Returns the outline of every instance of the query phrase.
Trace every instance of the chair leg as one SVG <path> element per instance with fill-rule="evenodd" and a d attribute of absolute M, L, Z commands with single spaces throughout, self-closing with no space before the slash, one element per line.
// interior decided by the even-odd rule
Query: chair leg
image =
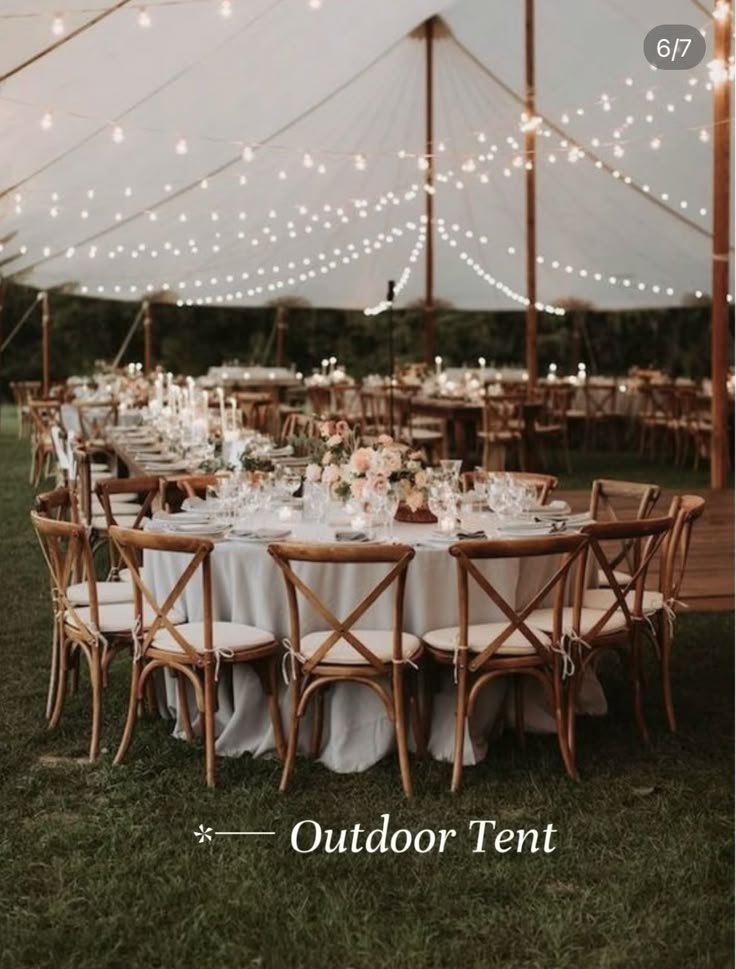
<path fill-rule="evenodd" d="M 677 727 L 672 690 L 671 675 L 672 633 L 672 628 L 668 617 L 662 613 L 660 617 L 660 634 L 659 638 L 661 671 L 662 688 L 663 700 L 670 732 L 677 733 Z"/>
<path fill-rule="evenodd" d="M 290 684 L 291 698 L 291 720 L 289 726 L 289 733 L 287 751 L 279 787 L 280 793 L 285 793 L 287 789 L 293 773 L 296 758 L 300 721 L 297 713 L 300 695 L 300 678 L 294 678 Z"/>
<path fill-rule="evenodd" d="M 49 681 L 45 714 L 47 721 L 51 718 L 54 709 L 54 705 L 58 687 L 58 681 L 59 653 L 60 649 L 59 642 L 60 630 L 58 621 L 54 618 L 52 638 L 51 663 L 49 675 Z"/>
<path fill-rule="evenodd" d="M 124 758 L 130 746 L 136 725 L 138 711 L 139 689 L 141 674 L 141 661 L 134 661 L 132 665 L 128 712 L 123 734 L 117 751 L 113 761 L 113 765 L 119 765 Z"/>
<path fill-rule="evenodd" d="M 324 692 L 327 687 L 323 687 L 316 692 L 312 700 L 313 714 L 312 729 L 310 743 L 310 757 L 316 760 L 321 752 L 322 742 L 324 710 Z"/>
<path fill-rule="evenodd" d="M 642 682 L 641 648 L 641 636 L 637 622 L 632 637 L 632 641 L 629 656 L 631 681 L 636 719 L 637 725 L 642 742 L 646 747 L 651 746 L 651 740 L 645 718 Z"/>
<path fill-rule="evenodd" d="M 456 701 L 455 728 L 455 743 L 451 787 L 451 791 L 455 794 L 459 789 L 461 780 L 463 765 L 464 742 L 467 706 L 467 682 L 468 676 L 467 665 L 467 647 L 458 649 Z"/>
<path fill-rule="evenodd" d="M 191 743 L 194 737 L 193 730 L 189 708 L 186 686 L 186 678 L 182 675 L 176 672 L 177 707 L 187 743 Z"/>
<path fill-rule="evenodd" d="M 94 646 L 90 659 L 89 669 L 92 697 L 92 728 L 89 755 L 89 759 L 92 764 L 99 754 L 102 714 L 102 679 L 100 650 Z"/>
<path fill-rule="evenodd" d="M 67 677 L 68 667 L 69 645 L 61 633 L 59 641 L 58 656 L 58 667 L 56 687 L 56 696 L 53 711 L 49 723 L 49 729 L 55 728 L 60 721 L 63 711 L 67 690 Z"/>
<path fill-rule="evenodd" d="M 574 757 L 574 741 L 571 747 L 570 740 L 571 732 L 574 738 L 575 722 L 575 716 L 574 697 L 570 688 L 565 689 L 556 675 L 553 679 L 553 693 L 558 741 L 563 762 L 567 773 L 574 780 L 579 780 Z M 572 717 L 569 715 L 572 709 Z"/>
<path fill-rule="evenodd" d="M 406 798 L 413 796 L 413 790 L 409 760 L 406 713 L 404 704 L 405 694 L 403 671 L 400 663 L 393 663 L 393 685 L 394 719 L 402 787 Z"/>
<path fill-rule="evenodd" d="M 206 783 L 208 787 L 214 788 L 216 781 L 215 730 L 216 686 L 214 676 L 214 665 L 208 664 L 204 670 L 204 707 L 202 718 L 205 752 L 205 761 Z"/>

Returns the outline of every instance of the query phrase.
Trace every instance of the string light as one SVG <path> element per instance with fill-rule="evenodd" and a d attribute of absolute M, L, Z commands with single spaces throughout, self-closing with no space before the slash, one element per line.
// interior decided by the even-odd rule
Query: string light
<path fill-rule="evenodd" d="M 219 10 L 220 16 L 224 19 L 229 19 L 231 16 L 233 11 L 232 4 L 231 0 L 221 0 Z"/>
<path fill-rule="evenodd" d="M 61 37 L 65 32 L 65 23 L 62 15 L 58 14 L 53 17 L 51 27 L 51 31 L 54 36 Z"/>
<path fill-rule="evenodd" d="M 140 8 L 138 13 L 137 20 L 138 26 L 145 29 L 150 28 L 152 21 L 150 15 L 148 11 L 145 7 Z"/>
<path fill-rule="evenodd" d="M 119 144 L 125 140 L 125 136 L 124 131 L 122 127 L 116 124 L 113 128 L 111 137 L 114 143 Z"/>
<path fill-rule="evenodd" d="M 188 144 L 186 138 L 181 138 L 176 142 L 175 150 L 178 155 L 183 156 L 188 153 Z"/>
<path fill-rule="evenodd" d="M 40 125 L 43 130 L 50 130 L 53 126 L 53 115 L 49 112 L 45 112 L 40 121 Z"/>

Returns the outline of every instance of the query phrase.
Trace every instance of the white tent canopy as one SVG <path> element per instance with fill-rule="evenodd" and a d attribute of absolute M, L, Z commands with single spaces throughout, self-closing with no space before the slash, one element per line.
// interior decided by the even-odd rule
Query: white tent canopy
<path fill-rule="evenodd" d="M 165 289 L 182 302 L 256 306 L 287 295 L 330 307 L 371 307 L 383 298 L 389 277 L 399 281 L 399 304 L 423 298 L 424 290 L 425 43 L 420 25 L 433 14 L 442 17 L 434 45 L 435 296 L 463 309 L 513 309 L 525 295 L 524 80 L 524 13 L 522 0 L 154 0 L 145 9 L 126 1 L 78 36 L 68 36 L 104 11 L 101 0 L 4 0 L 0 17 L 0 122 L 4 137 L 0 178 L 0 273 L 31 285 L 136 301 Z M 688 294 L 709 292 L 711 275 L 712 105 L 708 79 L 712 29 L 709 10 L 693 0 L 559 0 L 536 4 L 537 203 L 538 299 L 550 308 L 571 297 L 609 308 L 676 305 Z M 708 54 L 694 71 L 653 71 L 643 58 L 643 38 L 652 26 L 685 22 L 705 30 Z M 59 39 L 66 41 L 36 57 Z"/>

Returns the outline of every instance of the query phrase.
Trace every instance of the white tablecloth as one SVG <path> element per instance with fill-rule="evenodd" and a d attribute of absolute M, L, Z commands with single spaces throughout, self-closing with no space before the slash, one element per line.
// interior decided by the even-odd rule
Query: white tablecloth
<path fill-rule="evenodd" d="M 287 600 L 283 576 L 263 545 L 222 540 L 212 554 L 213 612 L 215 620 L 245 622 L 271 632 L 278 640 L 288 635 Z M 365 770 L 394 749 L 393 728 L 378 697 L 370 690 L 355 684 L 337 684 L 325 694 L 322 763 L 333 771 L 348 772 Z M 218 690 L 217 749 L 218 755 L 267 754 L 275 749 L 266 702 L 256 675 L 244 664 L 229 669 L 224 663 Z M 458 623 L 456 564 L 445 548 L 418 547 L 408 570 L 403 629 L 418 636 L 432 629 Z M 388 569 L 385 565 L 345 565 L 302 563 L 295 568 L 339 618 L 344 618 Z M 506 559 L 481 563 L 481 569 L 504 597 L 521 607 L 553 572 L 554 559 L 531 560 Z M 486 686 L 466 739 L 464 761 L 471 764 L 485 758 L 488 736 L 507 701 L 505 684 L 500 680 Z M 437 760 L 453 759 L 455 690 L 450 670 L 443 677 L 434 705 L 430 752 Z M 154 595 L 162 602 L 183 569 L 189 556 L 147 551 L 145 560 L 146 576 Z M 554 733 L 555 725 L 538 684 L 527 677 L 525 708 L 527 730 Z M 579 712 L 597 715 L 606 713 L 606 701 L 597 680 L 591 675 L 582 694 Z M 364 628 L 390 628 L 391 596 L 384 594 L 359 621 Z M 471 593 L 470 622 L 496 621 L 504 617 L 476 587 Z M 188 585 L 181 602 L 190 622 L 202 618 L 202 588 L 199 576 Z M 294 525 L 290 541 L 333 541 L 334 528 L 301 523 Z M 395 539 L 413 544 L 428 539 L 433 526 L 395 524 Z M 301 610 L 302 635 L 325 626 L 309 611 Z M 165 690 L 169 714 L 176 716 L 176 696 L 172 680 Z M 288 723 L 289 711 L 285 684 L 282 699 L 283 722 Z M 309 736 L 309 719 L 305 718 L 300 738 L 305 741 Z M 184 736 L 177 721 L 175 734 Z"/>

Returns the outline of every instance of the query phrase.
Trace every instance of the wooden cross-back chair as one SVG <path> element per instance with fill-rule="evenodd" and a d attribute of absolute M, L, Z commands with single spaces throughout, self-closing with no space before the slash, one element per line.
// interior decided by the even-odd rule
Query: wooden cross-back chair
<path fill-rule="evenodd" d="M 539 416 L 535 422 L 535 433 L 537 440 L 544 449 L 555 443 L 562 454 L 567 472 L 572 473 L 569 444 L 568 416 L 575 390 L 572 386 L 566 383 L 560 383 L 550 384 L 546 383 L 539 388 L 542 396 L 543 406 Z M 544 467 L 550 466 L 544 450 L 543 450 Z"/>
<path fill-rule="evenodd" d="M 160 478 L 156 476 L 142 476 L 133 478 L 110 478 L 97 481 L 95 485 L 95 492 L 103 511 L 108 538 L 110 579 L 118 579 L 121 565 L 118 549 L 110 537 L 110 528 L 116 525 L 121 525 L 126 528 L 141 529 L 145 521 L 153 515 L 154 505 L 158 500 L 160 492 Z M 133 493 L 141 502 L 132 503 L 126 499 Z M 121 502 L 115 500 L 119 496 L 125 496 L 125 500 Z"/>
<path fill-rule="evenodd" d="M 639 387 L 640 403 L 639 423 L 640 427 L 639 452 L 642 456 L 646 451 L 653 460 L 665 448 L 667 435 L 672 433 L 677 414 L 677 388 L 671 383 L 656 384 L 650 383 Z"/>
<path fill-rule="evenodd" d="M 512 457 L 522 470 L 522 450 L 521 446 L 523 423 L 523 410 L 524 398 L 519 394 L 490 395 L 486 394 L 483 399 L 481 426 L 477 436 L 483 441 L 482 466 L 488 470 L 505 470 L 508 457 Z"/>
<path fill-rule="evenodd" d="M 619 521 L 642 520 L 650 517 L 661 493 L 661 489 L 657 484 L 622 481 L 611 479 L 595 479 L 592 486 L 589 511 L 592 518 L 601 521 Z M 608 560 L 614 575 L 618 581 L 626 582 L 631 572 L 637 565 L 636 557 L 640 546 L 636 541 L 625 539 L 615 546 Z M 608 575 L 601 569 L 598 578 L 599 585 L 608 585 Z"/>
<path fill-rule="evenodd" d="M 291 443 L 295 448 L 296 453 L 299 449 L 299 442 L 311 438 L 318 438 L 320 434 L 320 422 L 315 416 L 292 412 L 287 415 L 282 425 L 280 436 L 280 444 L 285 445 Z"/>
<path fill-rule="evenodd" d="M 74 406 L 78 417 L 80 434 L 84 442 L 90 447 L 103 449 L 107 447 L 106 435 L 110 428 L 118 424 L 118 413 L 119 405 L 117 399 L 111 398 L 103 400 L 75 401 Z"/>
<path fill-rule="evenodd" d="M 540 505 L 546 504 L 552 491 L 558 487 L 558 478 L 552 475 L 530 472 L 509 472 L 510 478 L 534 487 Z M 464 491 L 472 490 L 481 476 L 489 474 L 487 472 L 467 471 L 461 474 L 461 485 Z"/>
<path fill-rule="evenodd" d="M 242 416 L 243 426 L 265 433 L 271 430 L 274 402 L 271 396 L 259 392 L 247 391 L 239 391 L 234 394 L 237 406 Z"/>
<path fill-rule="evenodd" d="M 203 474 L 177 475 L 160 478 L 160 504 L 166 511 L 175 512 L 181 510 L 184 500 L 193 498 L 206 499 L 208 488 L 217 486 L 225 478 L 230 476 L 230 472 L 216 472 L 218 473 Z"/>
<path fill-rule="evenodd" d="M 332 417 L 334 412 L 332 388 L 325 386 L 311 386 L 307 388 L 307 400 L 310 412 L 317 420 L 326 420 Z"/>
<path fill-rule="evenodd" d="M 108 539 L 107 533 L 108 527 L 104 506 L 96 490 L 97 484 L 105 480 L 112 480 L 112 476 L 104 477 L 104 473 L 93 472 L 94 465 L 90 453 L 85 447 L 77 446 L 74 450 L 74 463 L 76 470 L 76 483 L 75 490 L 79 511 L 79 520 L 95 532 L 91 543 L 96 553 Z M 119 523 L 132 526 L 137 517 L 139 507 L 129 501 L 129 510 L 116 508 L 116 516 Z M 130 488 L 125 491 L 130 497 Z"/>
<path fill-rule="evenodd" d="M 320 754 L 324 690 L 336 682 L 353 682 L 367 686 L 379 696 L 395 729 L 402 785 L 406 797 L 412 794 L 406 723 L 404 664 L 416 662 L 422 652 L 419 639 L 403 631 L 403 607 L 407 569 L 415 553 L 409 546 L 279 544 L 270 545 L 267 549 L 284 576 L 289 606 L 289 634 L 287 659 L 291 662 L 290 694 L 291 718 L 287 751 L 280 786 L 282 792 L 287 790 L 295 764 L 300 722 L 312 700 L 315 704 L 311 750 L 313 758 Z M 389 566 L 382 578 L 375 583 L 344 619 L 340 619 L 294 567 L 295 563 L 320 563 L 336 567 Z M 391 622 L 388 629 L 367 629 L 358 624 L 370 607 L 391 590 L 392 594 Z M 310 607 L 324 625 L 319 631 L 302 634 L 300 602 Z M 391 688 L 382 681 L 389 676 Z"/>
<path fill-rule="evenodd" d="M 11 381 L 10 386 L 17 409 L 18 423 L 18 438 L 23 437 L 26 432 L 30 432 L 32 427 L 29 404 L 32 399 L 40 395 L 42 387 L 41 381 Z"/>
<path fill-rule="evenodd" d="M 364 442 L 369 443 L 380 435 L 390 433 L 389 422 L 389 401 L 387 392 L 383 389 L 361 389 L 359 393 L 361 420 L 361 435 Z"/>
<path fill-rule="evenodd" d="M 555 716 L 558 741 L 564 766 L 570 776 L 576 777 L 575 764 L 567 745 L 566 695 L 564 682 L 563 613 L 566 583 L 574 566 L 582 566 L 586 538 L 578 533 L 519 540 L 465 541 L 451 546 L 449 551 L 457 563 L 459 625 L 430 631 L 423 636 L 423 643 L 429 655 L 438 663 L 454 665 L 456 677 L 456 729 L 451 790 L 458 791 L 461 782 L 465 731 L 480 692 L 488 682 L 503 676 L 513 676 L 517 734 L 523 743 L 524 723 L 523 678 L 528 675 L 541 683 Z M 507 559 L 538 559 L 550 557 L 556 559 L 547 579 L 521 607 L 510 601 L 479 567 L 479 563 Z M 487 598 L 489 608 L 500 614 L 500 619 L 472 625 L 469 620 L 471 587 Z M 553 600 L 551 628 L 543 632 L 534 622 L 534 613 L 550 596 Z"/>
<path fill-rule="evenodd" d="M 618 383 L 614 381 L 600 381 L 596 380 L 586 382 L 583 387 L 585 416 L 584 443 L 586 447 L 594 447 L 600 443 L 600 431 L 606 431 L 608 436 L 607 444 L 613 443 L 618 392 Z"/>
<path fill-rule="evenodd" d="M 30 481 L 34 488 L 38 486 L 42 478 L 50 476 L 54 458 L 54 447 L 51 435 L 51 427 L 55 424 L 63 425 L 61 417 L 61 406 L 57 400 L 31 400 L 28 405 L 31 422 L 31 460 Z"/>
<path fill-rule="evenodd" d="M 92 698 L 92 719 L 89 752 L 89 761 L 94 761 L 99 753 L 102 718 L 102 697 L 108 667 L 118 651 L 131 648 L 135 620 L 131 590 L 122 583 L 96 583 L 92 549 L 87 529 L 79 523 L 51 518 L 36 512 L 31 512 L 31 521 L 39 539 L 50 577 L 54 628 L 50 679 L 47 701 L 47 715 L 51 729 L 60 722 L 69 685 L 68 680 L 72 674 L 72 686 L 76 690 L 80 652 L 88 666 Z"/>
<path fill-rule="evenodd" d="M 595 523 L 584 526 L 581 531 L 588 539 L 586 569 L 579 573 L 574 602 L 565 619 L 572 642 L 577 646 L 574 671 L 570 685 L 571 694 L 568 721 L 568 744 L 574 756 L 575 748 L 574 710 L 585 671 L 591 663 L 596 663 L 601 650 L 612 648 L 625 653 L 628 661 L 636 721 L 641 739 L 647 745 L 651 742 L 644 712 L 642 668 L 642 650 L 646 633 L 649 628 L 651 610 L 646 591 L 648 572 L 656 556 L 660 553 L 675 523 L 671 516 L 631 521 Z M 612 541 L 636 547 L 635 567 L 624 583 L 618 583 L 604 547 Z M 608 577 L 608 589 L 586 590 L 587 567 L 592 564 Z"/>
<path fill-rule="evenodd" d="M 676 732 L 677 726 L 671 682 L 671 658 L 673 645 L 674 623 L 677 609 L 684 605 L 680 597 L 688 561 L 693 529 L 705 510 L 705 500 L 699 495 L 684 495 L 673 498 L 668 514 L 676 520 L 667 543 L 660 580 L 661 604 L 656 603 L 657 637 L 659 648 L 662 693 L 668 725 L 672 732 Z"/>
<path fill-rule="evenodd" d="M 116 765 L 122 762 L 133 738 L 138 707 L 151 674 L 158 669 L 166 669 L 176 675 L 178 708 L 187 738 L 190 742 L 194 734 L 190 715 L 186 684 L 191 685 L 200 719 L 205 751 L 205 772 L 207 786 L 214 787 L 216 779 L 215 742 L 216 685 L 221 664 L 250 663 L 257 673 L 268 700 L 277 753 L 283 758 L 283 739 L 277 692 L 277 645 L 271 633 L 241 623 L 216 621 L 213 616 L 211 556 L 215 545 L 209 540 L 193 537 L 136 531 L 112 526 L 110 532 L 131 574 L 134 586 L 134 606 L 139 632 L 133 659 L 128 714 L 123 735 L 114 760 Z M 165 597 L 154 594 L 139 564 L 145 553 L 185 553 L 192 556 Z M 202 599 L 202 620 L 186 622 L 178 611 L 178 605 L 189 586 L 200 576 Z"/>

